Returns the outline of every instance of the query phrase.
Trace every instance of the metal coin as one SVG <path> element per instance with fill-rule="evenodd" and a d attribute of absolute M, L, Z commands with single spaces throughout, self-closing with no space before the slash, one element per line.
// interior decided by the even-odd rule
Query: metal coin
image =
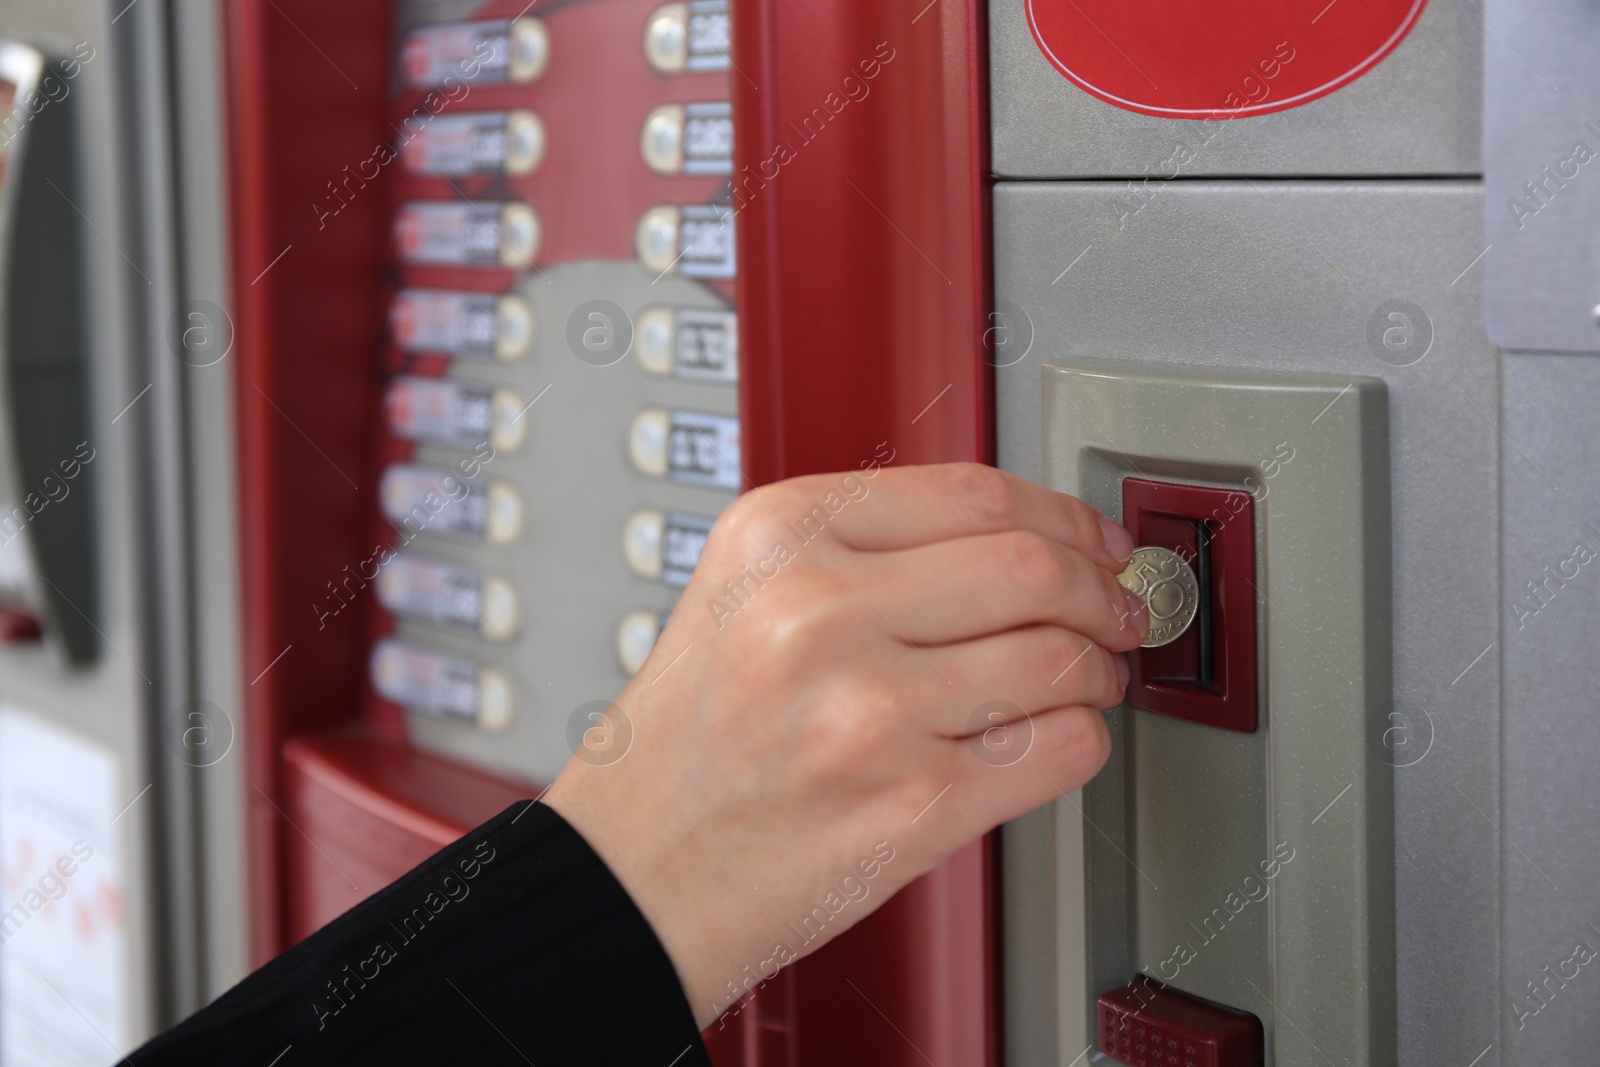
<path fill-rule="evenodd" d="M 1183 634 L 1193 622 L 1199 605 L 1199 586 L 1193 570 L 1177 553 L 1162 547 L 1145 546 L 1134 549 L 1128 567 L 1117 577 L 1118 583 L 1146 603 L 1151 626 L 1141 647 L 1149 648 L 1169 644 Z"/>

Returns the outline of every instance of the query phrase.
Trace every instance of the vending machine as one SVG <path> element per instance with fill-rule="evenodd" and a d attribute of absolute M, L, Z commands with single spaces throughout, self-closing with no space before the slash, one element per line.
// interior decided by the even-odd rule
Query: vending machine
<path fill-rule="evenodd" d="M 645 659 L 717 516 L 741 491 L 791 474 L 990 456 L 988 371 L 977 354 L 988 282 L 979 10 L 951 3 L 910 25 L 903 10 L 741 8 L 725 1 L 279 3 L 225 5 L 235 383 L 253 955 L 263 961 L 516 799 L 539 795 L 570 758 L 625 759 L 628 738 L 591 752 L 591 729 Z M 993 841 L 974 845 L 826 951 L 769 981 L 706 1034 L 719 1064 L 994 1062 L 998 1051 Z M 780 46 L 791 18 L 818 47 Z"/>
<path fill-rule="evenodd" d="M 227 330 L 216 12 L 196 4 L 178 21 L 165 6 L 60 2 L 0 4 L 0 1062 L 12 1067 L 107 1064 L 234 982 L 248 966 L 242 829 L 246 780 L 240 769 L 239 600 Z"/>
<path fill-rule="evenodd" d="M 1150 563 L 1128 583 L 1148 591 L 1158 624 L 1177 609 L 1181 581 L 1198 592 L 1196 619 L 1134 654 L 1127 702 L 1109 713 L 1115 754 L 1086 788 L 1005 827 L 1002 851 L 1004 1031 L 1007 1063 L 1423 1064 L 1579 1063 L 1591 1058 L 1600 988 L 1582 978 L 1600 935 L 1594 780 L 1575 753 L 1593 747 L 1599 592 L 1584 569 L 1600 547 L 1591 412 L 1600 393 L 1600 233 L 1583 170 L 1594 146 L 1596 12 L 1582 5 L 1450 2 L 1231 4 L 1215 8 L 1024 0 L 989 4 L 995 305 L 1010 334 L 994 369 L 999 464 L 1087 500 L 1187 566 Z"/>

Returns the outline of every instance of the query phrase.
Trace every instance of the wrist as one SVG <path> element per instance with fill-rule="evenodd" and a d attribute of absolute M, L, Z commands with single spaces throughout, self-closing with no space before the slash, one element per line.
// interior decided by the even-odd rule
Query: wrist
<path fill-rule="evenodd" d="M 641 912 L 669 958 L 698 1025 L 702 1028 L 714 1021 L 744 990 L 729 994 L 729 981 L 742 976 L 731 943 L 729 924 L 701 914 L 708 907 L 705 886 L 707 865 L 721 862 L 716 853 L 683 816 L 656 794 L 639 797 L 624 796 L 617 782 L 597 773 L 597 769 L 575 760 L 545 794 L 543 801 L 566 820 L 604 863 Z M 664 811 L 669 818 L 649 818 Z"/>

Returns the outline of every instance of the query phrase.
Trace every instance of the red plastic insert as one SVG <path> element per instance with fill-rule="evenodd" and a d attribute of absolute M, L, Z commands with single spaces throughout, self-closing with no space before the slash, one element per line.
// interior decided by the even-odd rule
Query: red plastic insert
<path fill-rule="evenodd" d="M 10 643 L 39 640 L 42 634 L 38 619 L 32 614 L 5 607 L 0 605 L 0 642 Z"/>
<path fill-rule="evenodd" d="M 1097 1001 L 1097 1039 L 1102 1052 L 1132 1067 L 1261 1067 L 1264 1056 L 1264 1031 L 1258 1018 L 1252 1014 L 1188 994 L 1142 974 L 1128 984 L 1100 995 Z"/>
<path fill-rule="evenodd" d="M 1123 522 L 1137 544 L 1170 548 L 1191 564 L 1201 581 L 1202 613 L 1183 635 L 1168 645 L 1138 650 L 1129 657 L 1131 672 L 1126 698 L 1132 707 L 1225 729 L 1253 733 L 1258 727 L 1254 498 L 1245 490 L 1126 478 L 1123 483 Z M 1205 566 L 1200 563 L 1202 528 L 1208 542 Z"/>

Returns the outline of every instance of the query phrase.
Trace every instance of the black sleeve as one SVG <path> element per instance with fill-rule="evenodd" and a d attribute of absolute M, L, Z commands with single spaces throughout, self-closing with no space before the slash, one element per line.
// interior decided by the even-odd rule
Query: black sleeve
<path fill-rule="evenodd" d="M 553 809 L 530 801 L 509 808 L 258 970 L 201 1011 L 124 1059 L 138 1067 L 252 1064 L 276 1067 L 369 1064 L 710 1067 L 694 1019 L 671 961 L 642 914 L 594 851 Z"/>

